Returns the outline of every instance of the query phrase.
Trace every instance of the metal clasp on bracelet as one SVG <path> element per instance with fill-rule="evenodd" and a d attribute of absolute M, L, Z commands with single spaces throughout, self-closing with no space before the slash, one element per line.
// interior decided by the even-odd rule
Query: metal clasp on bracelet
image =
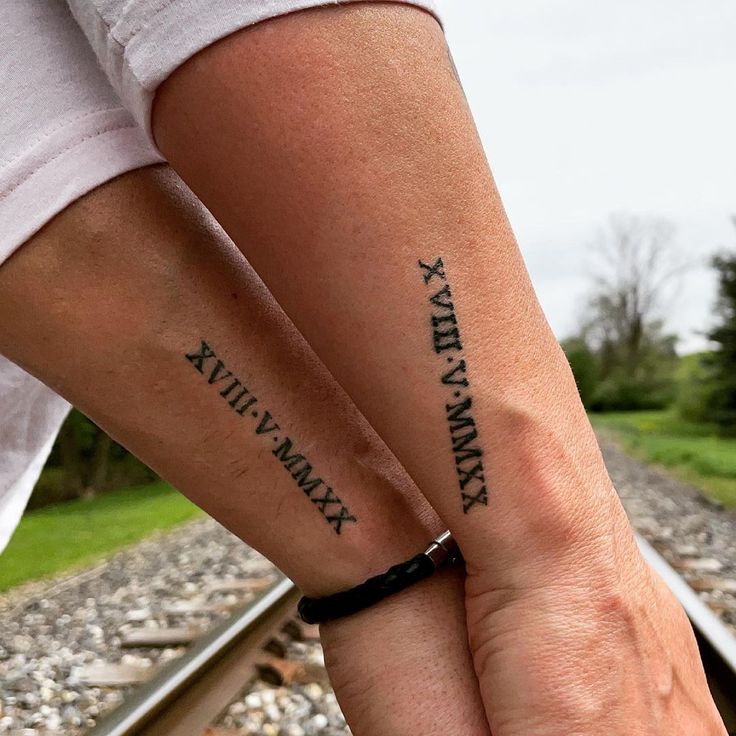
<path fill-rule="evenodd" d="M 461 559 L 460 551 L 450 531 L 445 531 L 435 539 L 433 541 L 423 553 L 431 559 L 437 569 L 445 563 L 454 564 Z"/>

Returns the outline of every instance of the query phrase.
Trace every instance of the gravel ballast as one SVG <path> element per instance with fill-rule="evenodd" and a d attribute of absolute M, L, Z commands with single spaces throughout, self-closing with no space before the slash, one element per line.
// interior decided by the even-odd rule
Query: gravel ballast
<path fill-rule="evenodd" d="M 24 586 L 0 597 L 0 733 L 28 736 L 79 735 L 117 705 L 137 682 L 146 679 L 154 668 L 182 654 L 184 643 L 154 649 L 134 646 L 140 636 L 174 628 L 184 641 L 227 617 L 232 608 L 258 594 L 250 580 L 264 581 L 274 574 L 271 564 L 211 519 L 202 519 L 124 550 L 88 571 Z M 707 502 L 699 492 L 629 457 L 604 437 L 602 443 L 606 462 L 635 528 L 668 559 L 723 621 L 736 630 L 736 516 Z M 265 734 L 269 736 L 343 736 L 349 733 L 328 683 L 324 681 L 276 686 L 255 680 L 222 714 L 210 733 Z M 323 657 L 318 642 L 295 642 L 289 656 L 319 665 Z"/>

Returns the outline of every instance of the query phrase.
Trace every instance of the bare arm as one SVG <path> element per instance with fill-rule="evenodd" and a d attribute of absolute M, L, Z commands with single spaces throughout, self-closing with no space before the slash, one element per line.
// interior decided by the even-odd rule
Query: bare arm
<path fill-rule="evenodd" d="M 504 504 L 525 504 L 539 496 L 519 470 L 544 461 L 540 453 L 564 451 L 594 489 L 607 485 L 597 446 L 580 406 L 568 367 L 539 307 L 494 184 L 461 91 L 453 75 L 441 30 L 432 16 L 400 4 L 365 4 L 333 10 L 319 9 L 275 20 L 227 38 L 186 63 L 160 90 L 154 112 L 155 135 L 162 149 L 239 245 L 278 300 L 446 520 L 454 521 L 465 549 L 484 546 L 490 534 L 500 533 Z M 452 420 L 446 407 L 468 401 L 483 458 L 483 483 L 471 478 L 461 490 L 457 473 L 471 469 L 471 462 L 457 466 L 451 448 Z M 550 449 L 546 439 L 535 439 L 543 425 L 566 447 Z M 526 442 L 508 442 L 526 430 Z M 494 493 L 493 514 L 486 502 Z"/>
<path fill-rule="evenodd" d="M 348 587 L 419 551 L 441 527 L 409 479 L 300 337 L 237 250 L 170 171 L 159 166 L 127 174 L 90 193 L 52 221 L 0 269 L 0 350 L 64 395 L 121 442 L 219 520 L 274 561 L 306 591 L 319 595 Z M 486 734 L 487 729 L 469 659 L 459 577 L 447 573 L 356 617 L 325 627 L 323 644 L 336 691 L 355 734 L 399 734 L 418 728 L 424 733 Z"/>

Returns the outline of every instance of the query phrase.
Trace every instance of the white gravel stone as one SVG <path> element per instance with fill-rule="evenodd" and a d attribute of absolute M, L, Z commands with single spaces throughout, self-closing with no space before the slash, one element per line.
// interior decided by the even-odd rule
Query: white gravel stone
<path fill-rule="evenodd" d="M 273 572 L 273 566 L 215 522 L 207 518 L 150 538 L 113 556 L 89 571 L 29 585 L 0 596 L 0 732 L 18 734 L 29 728 L 44 734 L 55 730 L 65 736 L 77 736 L 121 701 L 126 690 L 90 687 L 80 677 L 84 667 L 96 661 L 145 667 L 152 671 L 156 666 L 181 655 L 183 647 L 122 651 L 119 631 L 125 626 L 150 626 L 164 629 L 192 625 L 205 631 L 228 615 L 228 606 L 209 605 L 206 581 L 242 579 Z M 172 611 L 172 603 L 197 595 L 208 608 L 196 614 Z M 236 605 L 245 600 L 245 596 L 232 595 L 230 605 Z"/>
<path fill-rule="evenodd" d="M 245 699 L 245 703 L 246 709 L 250 709 L 255 710 L 261 708 L 263 704 L 263 702 L 260 694 L 256 692 L 247 694 Z"/>
<path fill-rule="evenodd" d="M 319 732 L 326 728 L 329 724 L 329 720 L 325 714 L 318 713 L 311 719 L 310 724 L 313 729 L 317 732 Z"/>

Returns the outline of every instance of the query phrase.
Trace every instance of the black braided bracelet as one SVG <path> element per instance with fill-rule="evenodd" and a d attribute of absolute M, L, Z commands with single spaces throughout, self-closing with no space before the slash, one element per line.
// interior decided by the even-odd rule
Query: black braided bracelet
<path fill-rule="evenodd" d="M 409 587 L 413 584 L 432 575 L 438 568 L 445 564 L 455 564 L 462 559 L 452 535 L 447 531 L 435 539 L 425 551 L 404 562 L 391 567 L 384 573 L 370 578 L 353 588 L 321 598 L 302 597 L 298 604 L 298 614 L 304 622 L 312 624 L 349 616 Z"/>

